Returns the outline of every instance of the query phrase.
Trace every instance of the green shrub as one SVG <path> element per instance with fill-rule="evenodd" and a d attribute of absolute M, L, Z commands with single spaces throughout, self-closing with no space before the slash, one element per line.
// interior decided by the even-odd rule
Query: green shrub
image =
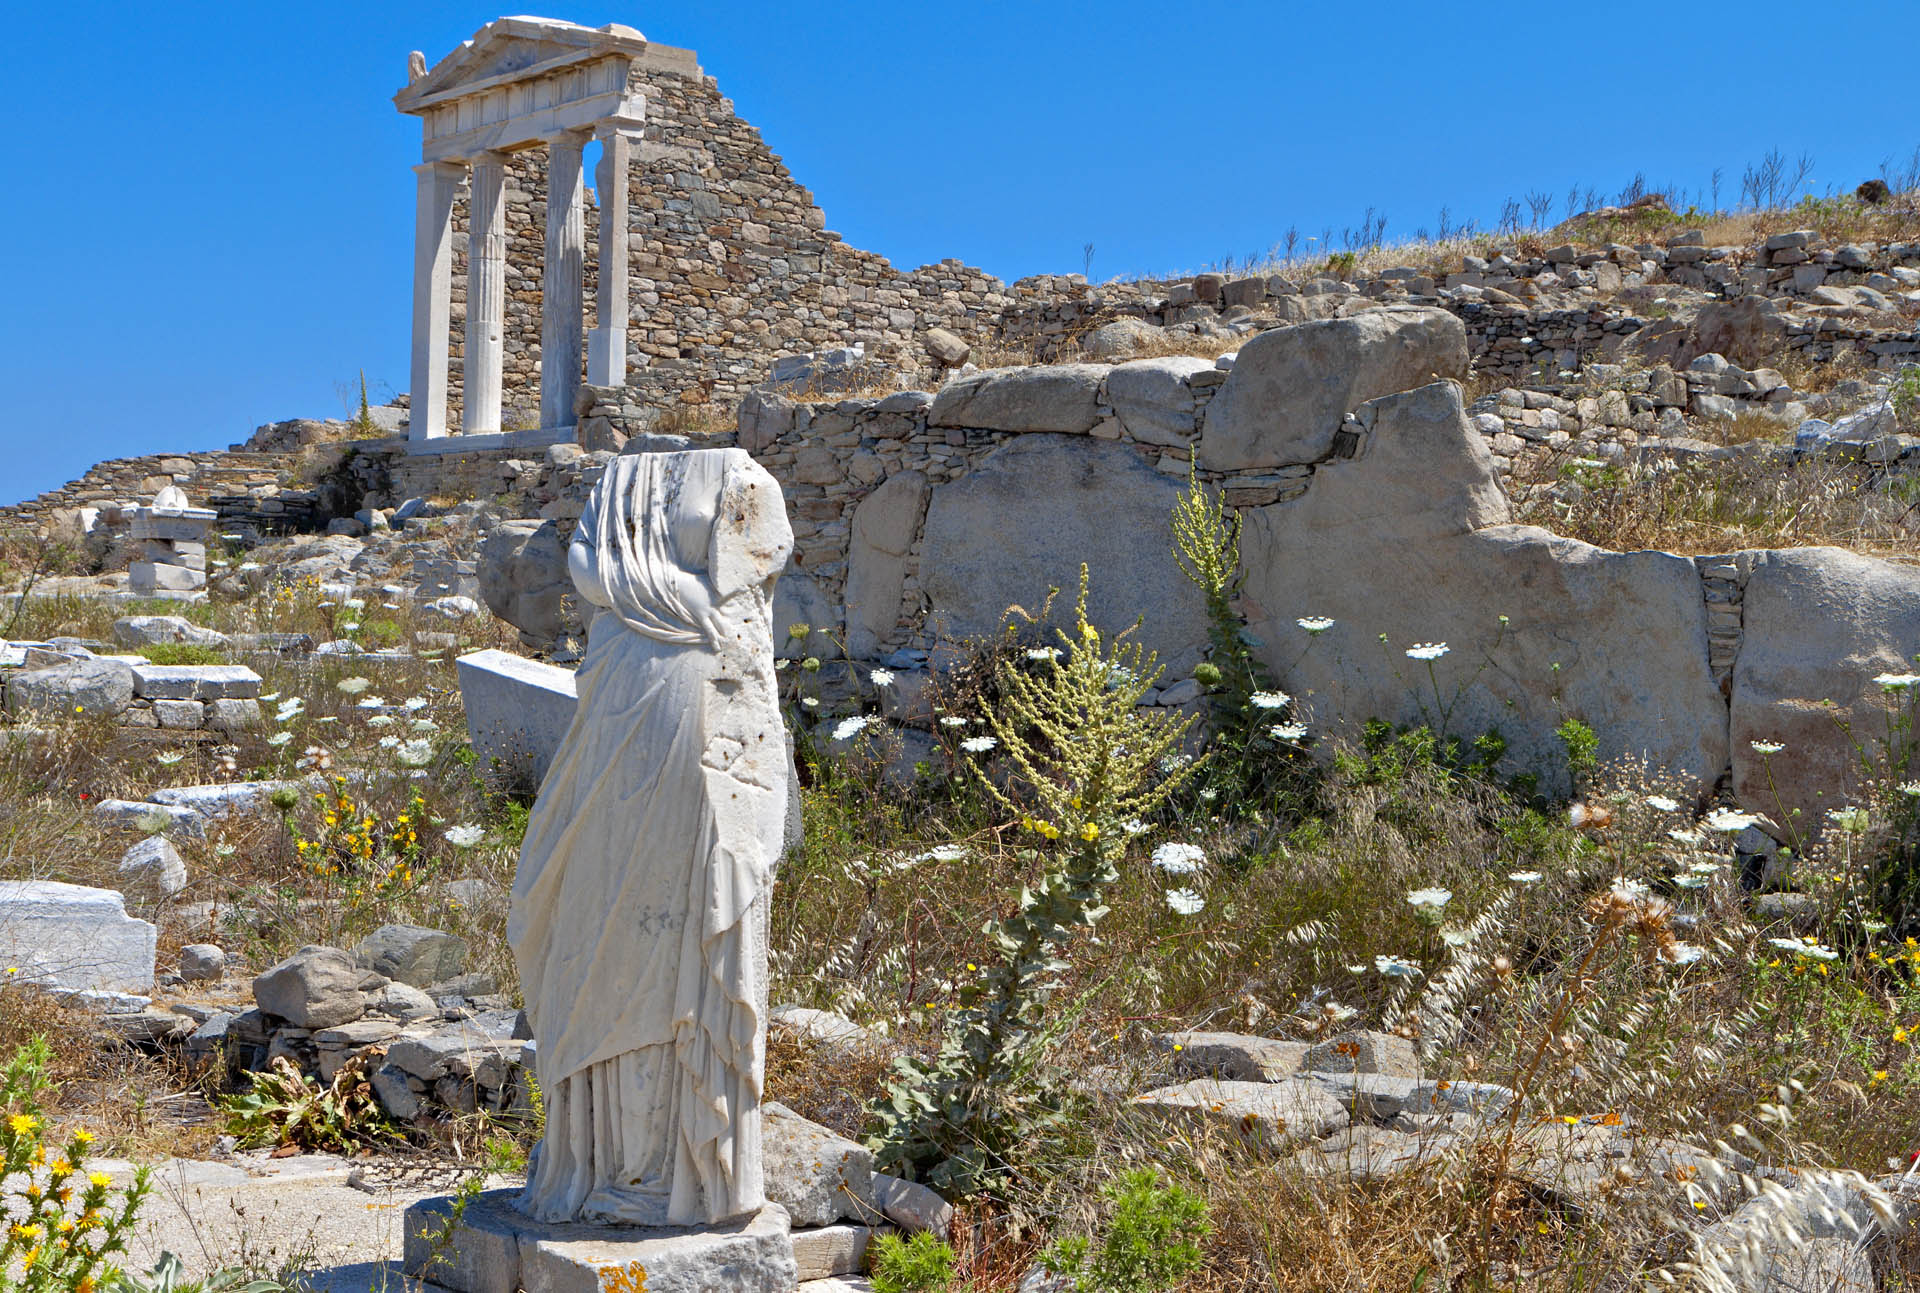
<path fill-rule="evenodd" d="M 153 664 L 176 666 L 219 664 L 225 662 L 222 654 L 212 647 L 186 643 L 155 643 L 140 647 L 140 654 Z"/>
<path fill-rule="evenodd" d="M 952 1287 L 954 1276 L 954 1253 L 948 1245 L 929 1233 L 919 1232 L 905 1239 L 893 1234 L 881 1235 L 874 1240 L 872 1249 L 871 1282 L 875 1293 L 944 1293 Z"/>
<path fill-rule="evenodd" d="M 1199 1244 L 1211 1231 L 1205 1199 L 1176 1185 L 1163 1183 L 1153 1168 L 1130 1170 L 1101 1191 L 1109 1209 L 1105 1231 L 1096 1250 L 1085 1237 L 1058 1241 L 1043 1254 L 1042 1263 L 1053 1274 L 1073 1276 L 1075 1293 L 1165 1293 L 1200 1268 L 1202 1256 Z"/>

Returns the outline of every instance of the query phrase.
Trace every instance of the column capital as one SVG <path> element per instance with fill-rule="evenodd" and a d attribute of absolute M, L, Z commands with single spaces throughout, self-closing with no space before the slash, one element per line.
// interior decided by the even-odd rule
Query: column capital
<path fill-rule="evenodd" d="M 541 140 L 551 148 L 555 145 L 563 145 L 576 148 L 583 148 L 593 138 L 593 132 L 590 128 L 576 127 L 545 133 L 540 136 Z"/>
<path fill-rule="evenodd" d="M 600 119 L 593 124 L 592 130 L 594 137 L 603 141 L 616 136 L 625 136 L 637 142 L 641 138 L 644 127 L 644 120 L 637 116 L 616 115 Z"/>
<path fill-rule="evenodd" d="M 443 176 L 463 174 L 466 169 L 466 163 L 453 160 L 441 160 L 437 161 L 425 161 L 412 167 L 417 176 L 424 178 L 431 176 Z"/>
<path fill-rule="evenodd" d="M 465 165 L 476 167 L 483 165 L 502 165 L 506 162 L 508 155 L 505 151 L 493 149 L 482 149 L 472 154 L 465 159 Z"/>

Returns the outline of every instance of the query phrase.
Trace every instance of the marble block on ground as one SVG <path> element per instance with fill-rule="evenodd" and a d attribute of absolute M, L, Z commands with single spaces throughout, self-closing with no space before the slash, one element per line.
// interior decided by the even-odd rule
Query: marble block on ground
<path fill-rule="evenodd" d="M 257 698 L 263 682 L 258 674 L 247 666 L 231 665 L 163 665 L 143 663 L 133 666 L 135 695 L 151 699 L 180 699 L 209 700 Z"/>
<path fill-rule="evenodd" d="M 460 657 L 457 662 L 460 687 L 472 745 L 484 768 L 497 760 L 508 774 L 539 785 L 572 721 L 578 702 L 575 675 L 569 670 L 489 648 Z"/>
<path fill-rule="evenodd" d="M 69 990 L 136 995 L 152 993 L 154 984 L 157 929 L 152 923 L 127 916 L 121 892 L 50 881 L 0 881 L 0 963 L 18 970 L 21 979 Z"/>
<path fill-rule="evenodd" d="M 787 1213 L 771 1204 L 750 1218 L 708 1227 L 653 1228 L 535 1222 L 511 1206 L 517 1189 L 488 1191 L 472 1199 L 452 1237 L 443 1241 L 437 1238 L 447 1221 L 449 1198 L 426 1199 L 409 1207 L 405 1215 L 404 1266 L 410 1276 L 458 1293 L 595 1293 L 642 1289 L 654 1293 L 793 1293 L 799 1279 Z"/>

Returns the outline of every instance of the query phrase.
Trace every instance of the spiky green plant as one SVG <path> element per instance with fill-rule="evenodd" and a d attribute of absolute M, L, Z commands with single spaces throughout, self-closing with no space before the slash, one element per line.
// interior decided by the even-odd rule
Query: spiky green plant
<path fill-rule="evenodd" d="M 1106 638 L 1087 620 L 1088 573 L 1083 564 L 1072 631 L 1056 630 L 1062 647 L 1003 661 L 997 673 L 1000 701 L 986 718 L 1005 777 L 980 776 L 990 799 L 1021 820 L 1028 858 L 1044 867 L 1039 883 L 1021 891 L 1014 913 L 987 925 L 992 954 L 961 988 L 942 1049 L 932 1061 L 903 1056 L 876 1112 L 881 1128 L 871 1139 L 880 1167 L 900 1170 L 955 1198 L 994 1189 L 1008 1178 L 1018 1147 L 1061 1118 L 1063 1099 L 1038 1068 L 1050 1033 L 1044 1005 L 1069 966 L 1063 954 L 1077 931 L 1091 930 L 1107 912 L 1103 896 L 1116 879 L 1129 821 L 1151 815 L 1198 766 L 1171 758 L 1193 721 L 1141 711 L 1137 703 L 1162 673 L 1156 657 L 1124 632 Z"/>

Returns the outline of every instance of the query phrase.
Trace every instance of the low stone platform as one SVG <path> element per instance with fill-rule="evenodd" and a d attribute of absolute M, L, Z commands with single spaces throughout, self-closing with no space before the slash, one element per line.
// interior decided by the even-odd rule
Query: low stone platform
<path fill-rule="evenodd" d="M 794 1293 L 800 1282 L 786 1209 L 772 1203 L 749 1219 L 711 1227 L 662 1228 L 540 1223 L 526 1217 L 511 1206 L 516 1190 L 493 1190 L 474 1197 L 450 1241 L 439 1242 L 452 1201 L 444 1196 L 418 1202 L 406 1210 L 404 1226 L 404 1269 L 409 1276 L 457 1293 L 640 1293 Z"/>

